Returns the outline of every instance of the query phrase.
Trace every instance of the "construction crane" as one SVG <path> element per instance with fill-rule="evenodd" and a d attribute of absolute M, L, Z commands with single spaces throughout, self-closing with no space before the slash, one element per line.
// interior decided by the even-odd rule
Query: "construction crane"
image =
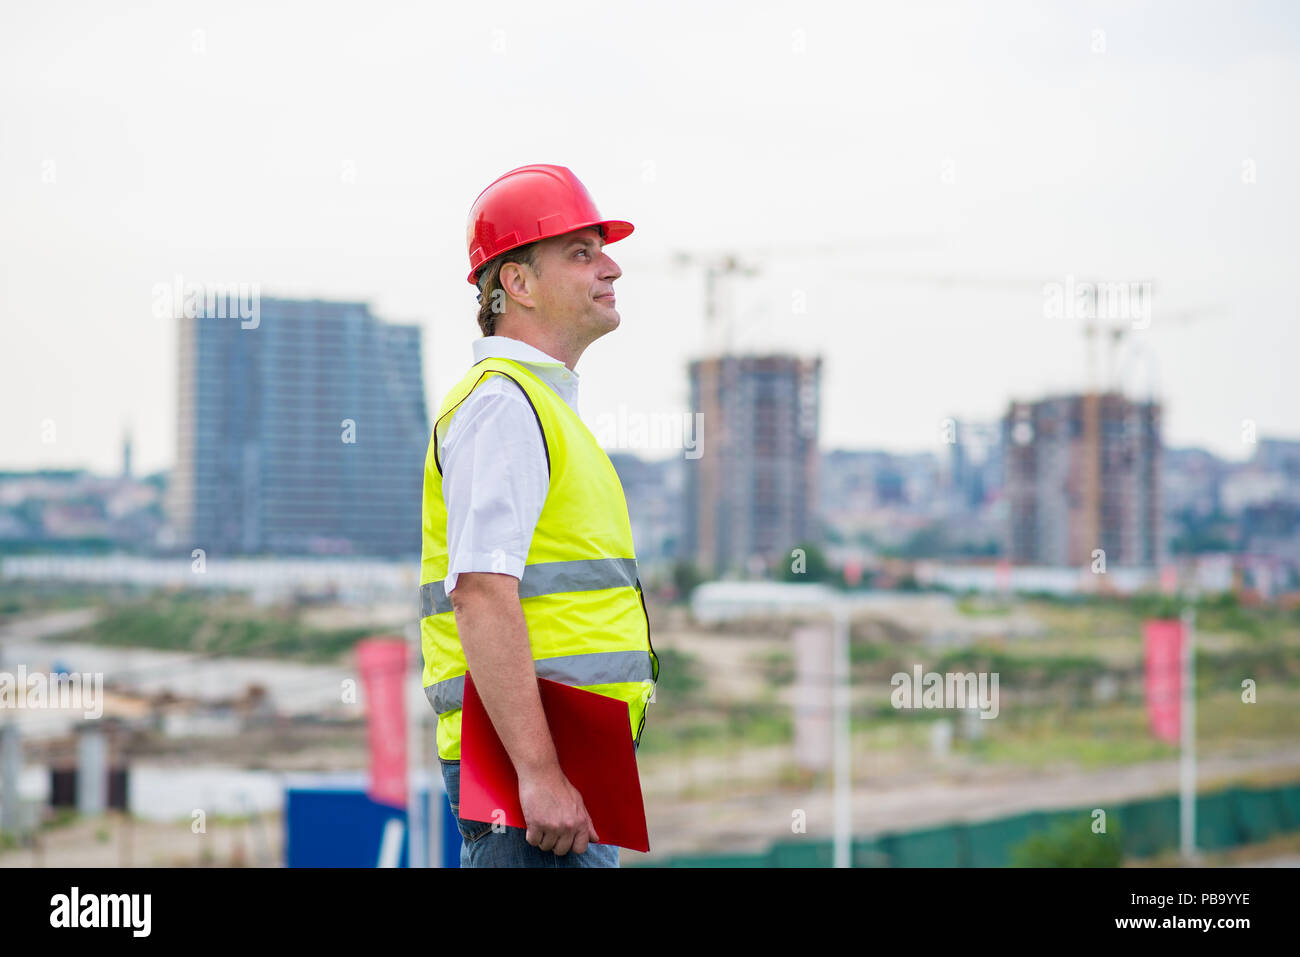
<path fill-rule="evenodd" d="M 1095 393 L 1100 385 L 1107 392 L 1123 389 L 1123 374 L 1134 355 L 1132 349 L 1122 358 L 1123 366 L 1116 360 L 1124 343 L 1133 346 L 1136 332 L 1145 331 L 1146 325 L 1140 329 L 1129 322 L 1104 323 L 1096 317 L 1095 313 L 1086 319 L 1081 331 L 1085 339 L 1087 369 L 1086 392 Z M 1158 317 L 1159 326 L 1181 325 L 1221 315 L 1224 311 L 1223 307 L 1215 305 L 1183 309 Z M 1102 379 L 1099 384 L 1097 374 L 1097 338 L 1105 336 L 1108 345 Z M 1136 348 L 1150 372 L 1154 354 L 1146 342 Z M 1148 397 L 1158 391 L 1148 378 Z"/>
<path fill-rule="evenodd" d="M 698 267 L 704 276 L 705 330 L 709 345 L 720 348 L 724 355 L 730 353 L 734 336 L 734 317 L 732 304 L 723 294 L 724 280 L 733 277 L 754 277 L 764 272 L 759 262 L 775 259 L 822 258 L 886 246 L 892 249 L 932 245 L 937 237 L 925 235 L 904 235 L 861 240 L 790 244 L 772 244 L 737 250 L 706 252 L 677 251 L 670 259 L 674 271 Z M 1041 280 L 1014 279 L 853 267 L 840 274 L 846 279 L 924 284 L 940 288 L 1013 289 L 1020 292 L 1041 289 Z"/>
<path fill-rule="evenodd" d="M 704 279 L 705 325 L 707 345 L 729 355 L 734 337 L 733 303 L 723 293 L 726 280 L 736 277 L 754 277 L 763 273 L 761 262 L 777 258 L 828 257 L 882 246 L 897 247 L 933 244 L 935 237 L 913 235 L 864 240 L 757 246 L 741 250 L 706 252 L 677 251 L 670 259 L 674 272 L 686 268 L 700 268 Z M 1109 290 L 1113 284 L 1089 282 L 1094 298 L 1081 330 L 1085 339 L 1086 377 L 1084 387 L 1086 393 L 1122 388 L 1122 375 L 1135 353 L 1121 354 L 1121 346 L 1134 344 L 1134 333 L 1146 330 L 1131 323 L 1107 323 L 1097 318 L 1096 297 L 1098 290 Z M 836 272 L 842 279 L 872 282 L 901 282 L 945 290 L 998 291 L 1041 295 L 1045 285 L 1042 277 L 1031 278 L 927 272 L 893 268 L 877 269 L 854 266 Z M 1182 309 L 1153 317 L 1160 327 L 1185 324 L 1224 313 L 1222 306 L 1215 305 Z M 1099 337 L 1107 340 L 1106 359 L 1101 382 L 1097 374 Z M 1149 372 L 1154 369 L 1154 356 L 1147 343 L 1142 343 L 1135 352 L 1142 357 Z M 1157 391 L 1148 375 L 1148 391 L 1153 394 Z"/>
<path fill-rule="evenodd" d="M 673 255 L 673 265 L 680 269 L 694 266 L 702 269 L 705 282 L 705 320 L 706 338 L 712 341 L 718 337 L 719 285 L 723 277 L 735 275 L 756 276 L 762 271 L 757 265 L 744 261 L 735 254 L 723 254 L 705 255 L 679 251 Z M 732 337 L 732 318 L 728 303 L 728 316 L 721 329 L 721 350 L 724 355 L 730 353 Z"/>

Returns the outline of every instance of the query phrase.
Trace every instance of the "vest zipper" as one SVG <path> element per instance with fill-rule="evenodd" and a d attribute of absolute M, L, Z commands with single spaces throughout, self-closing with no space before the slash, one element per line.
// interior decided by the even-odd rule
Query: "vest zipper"
<path fill-rule="evenodd" d="M 657 655 L 653 652 L 653 646 L 650 636 L 650 622 L 641 584 L 638 576 L 636 581 L 638 596 L 641 602 L 647 625 L 647 640 L 652 660 L 652 681 L 657 685 L 659 666 Z M 648 709 L 649 699 L 647 699 L 644 706 L 637 733 L 634 739 L 634 749 L 639 745 L 639 741 L 643 731 Z"/>

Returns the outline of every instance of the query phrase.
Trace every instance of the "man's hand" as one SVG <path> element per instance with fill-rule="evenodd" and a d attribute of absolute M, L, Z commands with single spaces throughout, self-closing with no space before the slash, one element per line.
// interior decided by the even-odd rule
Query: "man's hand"
<path fill-rule="evenodd" d="M 519 775 L 519 790 L 521 805 L 527 826 L 526 841 L 544 851 L 552 851 L 561 857 L 571 850 L 579 854 L 585 853 L 589 842 L 598 842 L 598 837 L 578 790 L 572 786 L 558 766 L 554 765 L 551 769 L 534 773 L 525 772 Z"/>

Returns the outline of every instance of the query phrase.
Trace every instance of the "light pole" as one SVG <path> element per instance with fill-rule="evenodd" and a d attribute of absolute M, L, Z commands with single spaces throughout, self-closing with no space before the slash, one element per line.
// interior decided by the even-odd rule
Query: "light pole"
<path fill-rule="evenodd" d="M 834 667 L 833 731 L 834 773 L 833 795 L 834 839 L 833 867 L 847 868 L 852 866 L 851 855 L 852 830 L 851 819 L 851 749 L 849 663 L 849 611 L 847 602 L 837 596 L 833 601 L 834 643 Z"/>
<path fill-rule="evenodd" d="M 421 800 L 420 778 L 426 771 L 421 719 L 426 702 L 421 685 L 422 677 L 420 667 L 422 660 L 419 624 L 407 625 L 405 637 L 413 650 L 407 659 L 412 663 L 403 669 L 402 684 L 406 716 L 407 804 L 408 862 L 409 868 L 422 868 L 432 866 L 432 860 L 427 857 L 430 850 L 429 836 L 431 824 L 427 810 L 433 807 L 431 775 L 429 801 L 427 805 Z"/>
<path fill-rule="evenodd" d="M 1191 863 L 1195 857 L 1196 795 L 1195 663 L 1195 591 L 1181 613 L 1183 637 L 1181 687 L 1180 834 L 1181 855 L 1186 863 Z"/>

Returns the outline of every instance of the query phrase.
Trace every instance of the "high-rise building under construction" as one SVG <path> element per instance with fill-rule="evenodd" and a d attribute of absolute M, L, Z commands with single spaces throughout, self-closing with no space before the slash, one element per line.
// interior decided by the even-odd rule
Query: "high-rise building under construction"
<path fill-rule="evenodd" d="M 816 536 L 819 401 L 821 360 L 782 355 L 725 356 L 692 361 L 689 367 L 691 411 L 702 415 L 700 455 L 686 460 L 686 499 L 683 556 L 710 575 L 742 574 L 792 561 L 792 550 Z"/>
<path fill-rule="evenodd" d="M 1009 526 L 1006 555 L 1016 564 L 1093 567 L 1100 549 L 1107 565 L 1153 567 L 1163 562 L 1160 519 L 1161 406 L 1153 401 L 1134 401 L 1115 391 L 1053 397 L 1033 402 L 1013 402 L 1002 421 Z"/>

